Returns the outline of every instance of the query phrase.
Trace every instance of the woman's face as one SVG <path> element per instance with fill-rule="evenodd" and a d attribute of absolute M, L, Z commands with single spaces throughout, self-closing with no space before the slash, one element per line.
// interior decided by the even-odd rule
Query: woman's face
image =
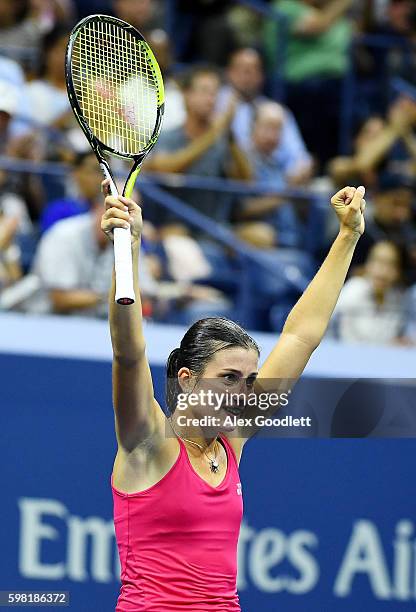
<path fill-rule="evenodd" d="M 218 351 L 208 363 L 202 375 L 197 377 L 191 376 L 187 368 L 182 368 L 178 374 L 184 392 L 192 394 L 195 405 L 191 405 L 189 394 L 186 403 L 186 414 L 191 413 L 194 418 L 199 419 L 205 416 L 215 417 L 216 431 L 232 431 L 234 427 L 223 423 L 227 417 L 242 417 L 248 394 L 254 392 L 254 385 L 258 372 L 258 354 L 256 350 L 239 347 L 234 347 Z"/>
<path fill-rule="evenodd" d="M 366 276 L 371 281 L 373 288 L 376 292 L 384 292 L 392 288 L 398 282 L 400 275 L 400 262 L 398 250 L 391 244 L 387 242 L 380 242 L 371 249 L 366 265 Z"/>

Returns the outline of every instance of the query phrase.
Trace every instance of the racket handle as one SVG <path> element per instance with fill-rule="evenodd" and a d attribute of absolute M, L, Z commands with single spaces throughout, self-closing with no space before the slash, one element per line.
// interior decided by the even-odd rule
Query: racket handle
<path fill-rule="evenodd" d="M 118 304 L 127 305 L 135 303 L 135 296 L 133 284 L 133 266 L 131 246 L 131 234 L 129 229 L 114 228 L 114 244 L 115 266 L 115 277 L 116 287 L 115 300 Z"/>
<path fill-rule="evenodd" d="M 118 304 L 125 305 L 129 305 L 135 303 L 135 295 L 133 283 L 133 265 L 131 247 L 131 236 L 130 229 L 115 228 L 113 232 L 114 238 L 115 276 L 115 300 Z M 117 188 L 109 170 L 105 163 L 100 163 L 100 166 L 106 179 L 110 181 L 109 189 L 112 196 L 117 197 L 118 193 Z"/>

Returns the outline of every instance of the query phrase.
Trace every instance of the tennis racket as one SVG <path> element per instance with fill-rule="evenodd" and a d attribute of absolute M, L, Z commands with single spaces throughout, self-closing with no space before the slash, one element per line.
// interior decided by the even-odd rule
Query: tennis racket
<path fill-rule="evenodd" d="M 164 91 L 162 75 L 153 53 L 141 34 L 134 27 L 119 19 L 105 15 L 94 15 L 83 19 L 73 29 L 67 46 L 65 71 L 68 96 L 73 111 L 97 158 L 105 178 L 110 180 L 110 195 L 118 196 L 117 188 L 106 156 L 111 155 L 132 161 L 132 167 L 124 186 L 123 195 L 130 198 L 144 159 L 155 144 L 160 133 L 164 109 Z M 130 229 L 114 228 L 114 243 L 116 286 L 116 301 L 120 304 L 131 304 L 135 301 L 133 277 Z"/>

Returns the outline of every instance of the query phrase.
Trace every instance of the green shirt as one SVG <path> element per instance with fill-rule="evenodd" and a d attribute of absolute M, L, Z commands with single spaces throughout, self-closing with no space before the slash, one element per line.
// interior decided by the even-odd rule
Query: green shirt
<path fill-rule="evenodd" d="M 298 36 L 294 31 L 300 21 L 311 11 L 311 7 L 299 0 L 274 0 L 274 7 L 287 18 L 288 34 L 284 72 L 284 77 L 289 81 L 294 82 L 316 77 L 342 77 L 348 69 L 349 53 L 349 45 L 352 34 L 351 22 L 342 16 L 327 30 L 321 34 L 310 36 Z M 276 62 L 278 28 L 276 22 L 271 21 L 267 24 L 265 33 L 266 41 L 266 51 L 270 65 L 275 68 Z"/>

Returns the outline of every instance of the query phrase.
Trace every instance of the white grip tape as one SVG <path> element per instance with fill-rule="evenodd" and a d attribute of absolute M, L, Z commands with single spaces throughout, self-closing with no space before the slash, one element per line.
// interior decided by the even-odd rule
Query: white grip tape
<path fill-rule="evenodd" d="M 133 267 L 131 247 L 131 234 L 129 229 L 115 228 L 114 233 L 115 272 L 116 288 L 115 301 L 119 303 L 133 303 L 135 300 L 135 296 L 133 284 Z"/>
<path fill-rule="evenodd" d="M 115 228 L 113 232 L 114 238 L 115 274 L 115 282 L 116 286 L 115 297 L 115 302 L 123 304 L 130 304 L 135 302 L 135 295 L 133 285 L 133 266 L 131 248 L 131 236 L 130 229 Z M 117 188 L 108 169 L 104 163 L 99 163 L 105 177 L 110 182 L 109 187 L 111 195 L 117 198 L 118 194 Z"/>

